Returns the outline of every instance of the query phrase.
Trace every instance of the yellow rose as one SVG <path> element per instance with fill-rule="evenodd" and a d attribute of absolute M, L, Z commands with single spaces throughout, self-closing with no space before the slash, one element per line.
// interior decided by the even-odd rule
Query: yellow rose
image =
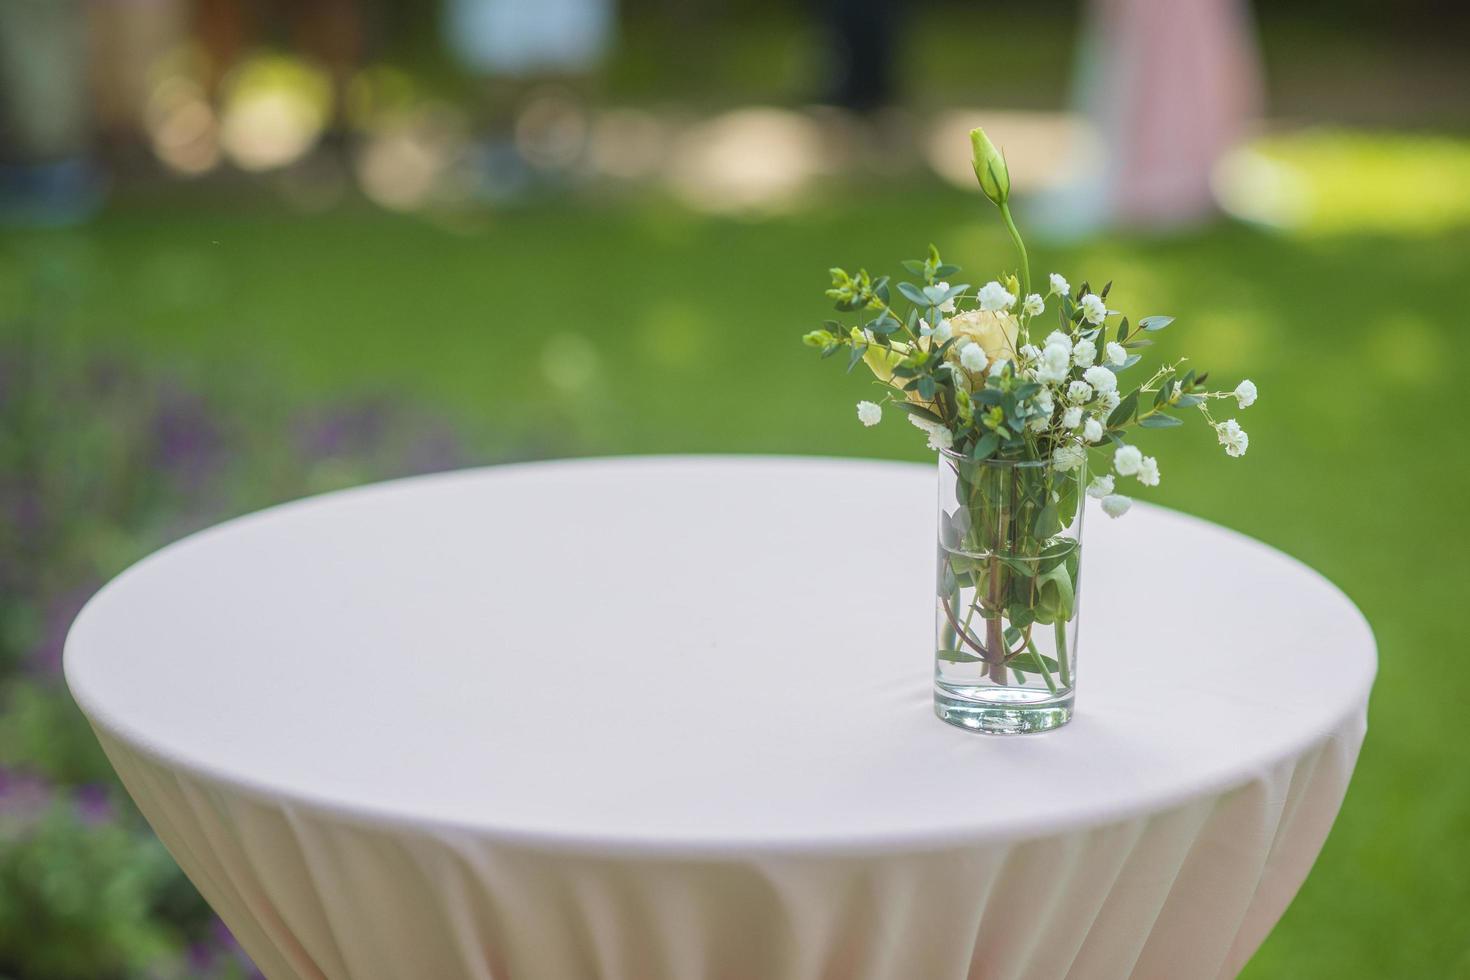
<path fill-rule="evenodd" d="M 1002 311 L 971 310 L 949 318 L 948 322 L 955 337 L 969 340 L 979 345 L 991 361 L 1002 358 L 1013 362 L 1017 360 L 1016 342 L 1019 326 L 1018 322 L 1012 314 Z M 958 361 L 960 343 L 950 349 L 949 360 Z"/>
<path fill-rule="evenodd" d="M 909 345 L 901 342 L 894 342 L 891 347 L 886 348 L 876 343 L 868 343 L 867 339 L 862 331 L 855 327 L 851 331 L 851 337 L 854 343 L 867 343 L 867 350 L 862 359 L 881 383 L 892 383 L 894 369 L 899 366 L 903 359 L 909 352 Z"/>
<path fill-rule="evenodd" d="M 906 378 L 894 378 L 894 371 L 913 350 L 912 345 L 901 341 L 894 341 L 888 348 L 872 342 L 868 344 L 863 360 L 879 381 L 900 389 L 910 380 Z M 904 392 L 906 400 L 914 404 L 933 409 L 933 403 L 921 398 L 916 391 Z M 866 340 L 861 330 L 852 327 L 851 336 L 855 343 L 865 343 Z"/>

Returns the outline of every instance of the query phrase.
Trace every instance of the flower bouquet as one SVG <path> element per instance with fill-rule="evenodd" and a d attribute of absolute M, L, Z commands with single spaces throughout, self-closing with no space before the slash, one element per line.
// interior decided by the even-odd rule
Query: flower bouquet
<path fill-rule="evenodd" d="M 1210 390 L 1207 373 L 1198 373 L 1181 359 L 1149 371 L 1135 370 L 1155 333 L 1171 325 L 1169 316 L 1146 316 L 1134 322 L 1107 306 L 1111 283 L 1095 291 L 1085 281 L 1074 290 L 1061 274 L 1050 274 L 1044 292 L 1033 291 L 1027 251 L 1009 209 L 1010 179 L 1005 160 L 979 128 L 971 132 L 975 173 L 986 196 L 997 206 L 1016 248 L 1020 269 L 977 287 L 954 281 L 960 271 L 931 246 L 926 259 L 903 262 L 908 282 L 833 268 L 827 296 L 854 322 L 829 321 L 802 339 L 827 357 L 844 353 L 849 372 L 863 362 L 883 389 L 882 397 L 857 403 L 858 420 L 876 426 L 888 407 L 903 412 L 939 454 L 939 529 L 934 706 L 940 718 L 964 728 L 992 733 L 1036 732 L 1058 727 L 1071 718 L 1077 674 L 1079 568 L 1083 502 L 1093 496 L 1108 517 L 1121 518 L 1132 504 L 1120 481 L 1157 486 L 1160 464 L 1127 440 L 1134 429 L 1179 427 L 1184 410 L 1197 410 L 1232 458 L 1245 454 L 1249 438 L 1234 418 L 1216 420 L 1211 405 L 1250 406 L 1256 398 L 1256 386 L 1245 380 L 1231 391 Z M 1145 379 L 1133 386 L 1123 380 L 1131 374 Z"/>

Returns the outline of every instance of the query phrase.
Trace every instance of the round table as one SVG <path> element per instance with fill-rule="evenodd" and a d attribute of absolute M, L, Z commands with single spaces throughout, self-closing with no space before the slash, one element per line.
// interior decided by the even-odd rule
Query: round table
<path fill-rule="evenodd" d="M 1346 597 L 1306 567 L 1250 539 L 1178 513 L 1141 505 L 1120 521 L 1089 514 L 1083 551 L 1077 718 L 1055 733 L 1005 738 L 970 734 L 936 720 L 931 708 L 935 493 L 933 468 L 852 460 L 654 457 L 508 466 L 393 482 L 291 503 L 194 535 L 141 562 L 100 591 L 76 621 L 65 649 L 66 678 L 120 776 L 163 842 L 270 978 L 1085 978 L 1233 976 L 1267 934 L 1307 874 L 1338 810 L 1361 742 L 1376 656 L 1370 630 Z"/>

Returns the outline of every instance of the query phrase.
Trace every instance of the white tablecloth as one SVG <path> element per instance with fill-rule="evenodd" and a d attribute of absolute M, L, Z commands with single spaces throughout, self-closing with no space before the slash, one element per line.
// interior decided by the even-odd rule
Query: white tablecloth
<path fill-rule="evenodd" d="M 513 466 L 391 483 L 290 504 L 200 533 L 140 563 L 103 590 L 78 618 L 66 647 L 66 677 L 123 780 L 165 844 L 271 978 L 1024 978 L 1231 977 L 1265 937 L 1307 874 L 1338 810 L 1362 739 L 1375 658 L 1371 632 L 1352 605 L 1317 574 L 1263 545 L 1192 518 L 1145 506 L 1117 522 L 1093 514 L 1084 540 L 1078 714 L 1062 731 L 1030 737 L 980 737 L 941 723 L 930 710 L 935 474 L 927 467 L 841 461 L 665 458 Z"/>

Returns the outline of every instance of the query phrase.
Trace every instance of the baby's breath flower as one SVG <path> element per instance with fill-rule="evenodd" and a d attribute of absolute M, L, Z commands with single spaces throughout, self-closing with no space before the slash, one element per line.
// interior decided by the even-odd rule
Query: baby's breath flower
<path fill-rule="evenodd" d="M 911 424 L 928 434 L 927 446 L 933 450 L 947 450 L 953 447 L 953 435 L 949 429 L 941 424 L 911 414 L 907 416 Z"/>
<path fill-rule="evenodd" d="M 960 363 L 967 371 L 978 372 L 985 370 L 988 362 L 984 349 L 977 343 L 972 342 L 965 345 L 960 351 Z"/>
<path fill-rule="evenodd" d="M 923 337 L 928 337 L 932 335 L 933 331 L 927 320 L 921 319 L 918 321 L 919 335 Z"/>
<path fill-rule="evenodd" d="M 1103 438 L 1104 432 L 1103 423 L 1094 417 L 1086 420 L 1083 429 L 1083 437 L 1086 442 L 1091 443 L 1097 443 Z"/>
<path fill-rule="evenodd" d="M 1049 414 L 1037 414 L 1033 416 L 1027 421 L 1026 426 L 1030 431 L 1038 433 L 1043 432 L 1050 426 L 1050 419 Z"/>
<path fill-rule="evenodd" d="M 1103 322 L 1109 313 L 1104 302 L 1096 293 L 1089 293 L 1080 300 L 1080 307 L 1087 322 L 1095 325 Z"/>
<path fill-rule="evenodd" d="M 1110 413 L 1121 403 L 1121 396 L 1115 389 L 1104 393 L 1100 400 L 1101 407 L 1105 412 Z"/>
<path fill-rule="evenodd" d="M 947 300 L 938 307 L 941 312 L 949 313 L 955 311 L 955 300 L 951 298 Z M 946 281 L 940 281 L 935 284 L 938 289 L 946 291 L 950 289 L 950 284 Z"/>
<path fill-rule="evenodd" d="M 1242 381 L 1232 393 L 1237 400 L 1239 408 L 1244 409 L 1251 406 L 1257 400 L 1257 389 L 1254 383 L 1247 379 Z"/>
<path fill-rule="evenodd" d="M 1033 363 L 1039 359 L 1041 352 L 1035 345 L 1029 343 L 1022 346 L 1018 352 L 1023 362 L 1029 362 Z"/>
<path fill-rule="evenodd" d="M 1158 486 L 1160 478 L 1158 465 L 1155 457 L 1144 457 L 1141 462 L 1137 474 L 1137 478 L 1141 484 L 1148 486 Z"/>
<path fill-rule="evenodd" d="M 1070 287 L 1066 279 L 1061 275 L 1057 273 L 1051 273 L 1049 276 L 1050 294 L 1064 295 L 1070 293 Z"/>
<path fill-rule="evenodd" d="M 1087 381 L 1075 380 L 1068 385 L 1067 396 L 1070 401 L 1077 403 L 1085 403 L 1093 397 L 1093 388 Z"/>
<path fill-rule="evenodd" d="M 1084 371 L 1083 378 L 1102 395 L 1117 389 L 1117 377 L 1115 373 L 1105 367 L 1093 366 Z"/>
<path fill-rule="evenodd" d="M 857 403 L 857 416 L 861 423 L 867 427 L 875 426 L 881 421 L 882 411 L 879 405 L 871 401 L 864 400 Z"/>
<path fill-rule="evenodd" d="M 1015 302 L 1015 296 L 1008 291 L 999 282 L 990 281 L 978 290 L 977 298 L 981 309 L 987 311 L 996 312 L 1010 308 Z"/>
<path fill-rule="evenodd" d="M 1227 454 L 1232 457 L 1239 457 L 1244 455 L 1248 449 L 1249 441 L 1248 435 L 1238 424 L 1234 418 L 1215 425 L 1220 445 L 1225 446 Z"/>
<path fill-rule="evenodd" d="M 989 371 L 991 376 L 999 376 L 1003 374 L 1006 367 L 1010 362 L 1005 357 L 998 357 L 991 365 Z"/>
<path fill-rule="evenodd" d="M 932 335 L 934 340 L 941 344 L 947 342 L 952 336 L 952 325 L 948 319 L 941 319 L 939 325 L 933 329 Z"/>
<path fill-rule="evenodd" d="M 1122 345 L 1115 342 L 1110 342 L 1106 344 L 1106 360 L 1110 363 L 1116 365 L 1121 365 L 1125 363 L 1127 359 L 1127 351 Z"/>
<path fill-rule="evenodd" d="M 1074 405 L 1064 410 L 1062 417 L 1062 426 L 1069 430 L 1075 429 L 1082 423 L 1082 408 Z"/>
<path fill-rule="evenodd" d="M 1086 462 L 1086 449 L 1080 445 L 1073 442 L 1056 447 L 1053 454 L 1053 465 L 1060 471 L 1068 471 L 1079 468 Z"/>
<path fill-rule="evenodd" d="M 1093 364 L 1097 355 L 1097 349 L 1095 343 L 1091 340 L 1084 338 L 1077 341 L 1073 347 L 1073 362 L 1077 367 L 1086 368 Z"/>
<path fill-rule="evenodd" d="M 1037 316 L 1044 312 L 1045 306 L 1044 300 L 1039 294 L 1031 293 L 1026 296 L 1022 308 L 1023 313 L 1029 316 Z"/>
<path fill-rule="evenodd" d="M 1072 345 L 1072 341 L 1069 335 L 1063 331 L 1057 330 L 1048 335 L 1045 341 L 1045 346 L 1060 345 L 1064 345 L 1070 350 Z"/>
<path fill-rule="evenodd" d="M 1033 398 L 1034 405 L 1048 417 L 1054 412 L 1054 402 L 1052 389 L 1048 387 L 1043 387 Z"/>
<path fill-rule="evenodd" d="M 1134 475 L 1138 472 L 1143 460 L 1142 453 L 1136 446 L 1125 445 L 1118 448 L 1114 454 L 1113 461 L 1114 468 L 1119 475 L 1126 476 Z"/>
<path fill-rule="evenodd" d="M 1101 498 L 1101 506 L 1105 514 L 1111 518 L 1118 518 L 1127 513 L 1131 506 L 1132 500 L 1126 496 L 1115 494 L 1110 494 Z"/>
<path fill-rule="evenodd" d="M 1042 353 L 1036 371 L 1036 379 L 1045 384 L 1059 384 L 1067 378 L 1071 368 L 1071 346 L 1064 336 L 1061 343 L 1048 342 Z"/>
<path fill-rule="evenodd" d="M 1115 488 L 1115 480 L 1113 474 L 1105 474 L 1094 477 L 1086 491 L 1087 495 L 1096 499 L 1100 499 L 1112 494 Z"/>

